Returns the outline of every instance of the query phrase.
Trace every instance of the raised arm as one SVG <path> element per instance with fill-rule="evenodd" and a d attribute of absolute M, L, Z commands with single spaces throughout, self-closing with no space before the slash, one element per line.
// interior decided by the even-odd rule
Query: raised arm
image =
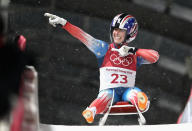
<path fill-rule="evenodd" d="M 68 22 L 63 26 L 62 27 L 62 28 L 69 32 L 72 36 L 76 38 L 86 45 L 90 50 L 94 50 L 91 48 L 95 48 L 94 47 L 97 43 L 97 39 L 96 39 L 87 33 L 83 31 L 83 30 L 76 26 Z"/>
<path fill-rule="evenodd" d="M 46 13 L 43 15 L 49 17 L 49 23 L 55 27 L 56 27 L 56 24 L 60 24 L 62 27 L 64 29 L 69 32 L 72 36 L 76 38 L 86 45 L 89 50 L 90 50 L 98 57 L 103 54 L 104 54 L 108 47 L 108 44 L 103 41 L 96 39 L 78 27 L 72 24 L 66 20 L 55 15 L 48 13 Z"/>

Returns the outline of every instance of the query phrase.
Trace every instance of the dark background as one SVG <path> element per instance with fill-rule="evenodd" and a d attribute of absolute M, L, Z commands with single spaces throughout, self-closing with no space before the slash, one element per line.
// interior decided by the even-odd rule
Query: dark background
<path fill-rule="evenodd" d="M 99 90 L 99 75 L 96 58 L 82 43 L 71 36 L 64 30 L 58 27 L 54 28 L 48 24 L 48 19 L 42 15 L 47 12 L 52 13 L 66 19 L 73 24 L 79 27 L 94 37 L 105 41 L 109 42 L 109 28 L 112 18 L 116 15 L 123 12 L 135 16 L 139 24 L 139 32 L 136 40 L 129 45 L 139 48 L 149 48 L 157 50 L 161 56 L 157 63 L 150 65 L 144 65 L 137 70 L 136 85 L 147 93 L 151 101 L 151 105 L 148 112 L 144 113 L 148 125 L 157 124 L 175 124 L 179 116 L 183 111 L 189 95 L 191 81 L 186 63 L 186 59 L 191 60 L 192 50 L 192 1 L 188 0 L 106 0 L 15 0 L 1 0 L 1 6 L 0 10 L 6 24 L 5 33 L 13 29 L 27 38 L 27 48 L 33 50 L 37 55 L 37 65 L 36 70 L 38 71 L 39 83 L 39 104 L 40 122 L 44 124 L 75 125 L 88 125 L 81 115 L 82 111 L 96 98 Z M 106 125 L 133 125 L 137 124 L 137 116 L 109 116 Z M 97 125 L 100 117 L 98 114 L 93 125 Z"/>

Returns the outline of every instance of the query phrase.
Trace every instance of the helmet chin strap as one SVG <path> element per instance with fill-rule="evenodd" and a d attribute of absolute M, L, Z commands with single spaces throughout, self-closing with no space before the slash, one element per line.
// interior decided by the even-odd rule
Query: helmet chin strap
<path fill-rule="evenodd" d="M 123 43 L 115 43 L 118 45 L 123 45 Z"/>
<path fill-rule="evenodd" d="M 113 43 L 120 47 L 124 45 L 128 45 L 128 43 L 124 42 L 120 43 Z"/>
<path fill-rule="evenodd" d="M 124 42 L 120 44 L 122 45 L 120 46 L 124 45 L 127 45 L 128 47 L 128 43 Z"/>

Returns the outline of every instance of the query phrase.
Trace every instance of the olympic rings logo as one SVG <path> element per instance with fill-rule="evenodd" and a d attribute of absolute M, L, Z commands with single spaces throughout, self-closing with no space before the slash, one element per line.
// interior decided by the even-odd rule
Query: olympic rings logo
<path fill-rule="evenodd" d="M 122 64 L 124 66 L 129 66 L 133 61 L 134 60 L 130 57 L 125 57 L 127 58 L 118 56 L 116 54 L 112 54 L 110 57 L 110 61 L 112 61 L 115 65 L 119 65 Z"/>

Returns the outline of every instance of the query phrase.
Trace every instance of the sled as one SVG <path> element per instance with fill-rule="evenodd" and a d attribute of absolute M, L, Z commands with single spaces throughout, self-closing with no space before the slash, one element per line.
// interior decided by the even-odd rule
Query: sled
<path fill-rule="evenodd" d="M 114 105 L 111 106 L 111 111 L 110 109 L 109 115 L 131 115 L 138 114 L 138 112 L 135 106 L 128 102 L 127 102 L 122 101 L 118 102 Z M 150 103 L 148 100 L 147 108 L 144 110 L 140 112 L 142 113 L 146 112 L 149 108 Z M 106 110 L 104 113 L 105 113 L 108 111 Z"/>
<path fill-rule="evenodd" d="M 107 119 L 108 115 L 138 115 L 138 121 L 139 125 L 144 125 L 146 122 L 145 117 L 141 114 L 143 113 L 147 111 L 148 111 L 150 105 L 150 101 L 147 102 L 147 108 L 145 110 L 141 111 L 138 108 L 136 104 L 134 104 L 134 105 L 128 102 L 122 101 L 118 102 L 113 105 L 112 106 L 113 99 L 112 100 L 111 104 L 107 109 L 107 110 L 102 113 L 100 113 L 104 115 L 99 122 L 99 125 L 102 126 L 104 125 Z M 114 91 L 113 93 L 113 97 L 114 99 Z M 135 100 L 134 103 L 136 103 Z"/>

